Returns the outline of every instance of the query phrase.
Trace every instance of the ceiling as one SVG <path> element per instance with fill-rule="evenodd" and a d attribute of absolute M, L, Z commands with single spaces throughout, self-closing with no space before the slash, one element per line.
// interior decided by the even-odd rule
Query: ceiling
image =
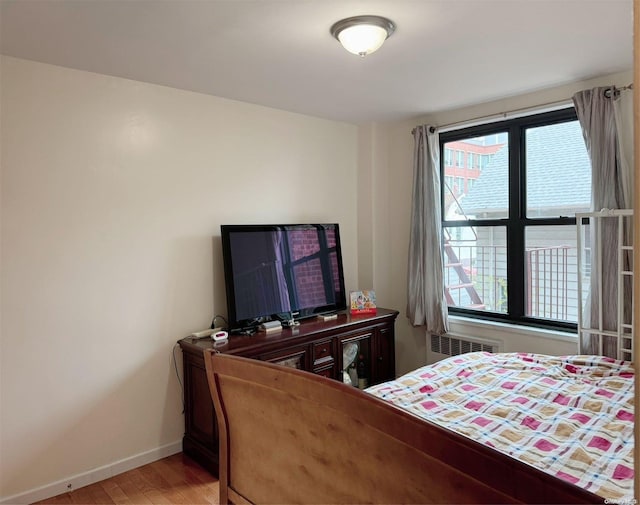
<path fill-rule="evenodd" d="M 355 123 L 402 119 L 534 91 L 579 80 L 632 69 L 632 0 L 149 0 L 0 0 L 0 45 L 2 54 L 73 68 L 173 87 L 330 119 Z M 394 20 L 398 28 L 379 51 L 364 58 L 347 53 L 329 33 L 329 28 L 338 19 L 360 14 L 378 14 Z"/>

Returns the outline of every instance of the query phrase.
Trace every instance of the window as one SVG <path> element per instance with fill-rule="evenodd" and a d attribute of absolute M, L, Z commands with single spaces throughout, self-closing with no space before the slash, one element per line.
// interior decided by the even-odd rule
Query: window
<path fill-rule="evenodd" d="M 447 166 L 451 166 L 452 164 L 452 153 L 453 153 L 452 149 L 448 148 L 444 150 L 445 154 L 445 165 Z"/>
<path fill-rule="evenodd" d="M 464 152 L 460 150 L 459 150 L 455 152 L 456 154 L 456 166 L 461 167 L 465 166 L 464 165 Z"/>
<path fill-rule="evenodd" d="M 467 169 L 473 169 L 473 162 L 474 154 L 470 152 L 468 152 L 467 155 Z"/>
<path fill-rule="evenodd" d="M 445 183 L 448 187 L 447 191 L 451 191 L 453 188 L 454 181 L 454 177 L 452 176 L 445 176 Z"/>
<path fill-rule="evenodd" d="M 443 133 L 440 137 L 441 149 L 454 142 L 461 142 L 484 146 L 478 158 L 482 173 L 467 185 L 466 192 L 453 194 L 447 187 L 442 187 L 444 248 L 445 258 L 445 293 L 450 313 L 562 329 L 576 328 L 578 308 L 575 212 L 588 211 L 591 198 L 591 171 L 589 159 L 575 111 L 571 108 Z"/>

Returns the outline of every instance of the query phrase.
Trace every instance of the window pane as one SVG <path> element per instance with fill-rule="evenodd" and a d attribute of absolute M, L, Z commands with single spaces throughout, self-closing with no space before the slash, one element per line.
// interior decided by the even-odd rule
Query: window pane
<path fill-rule="evenodd" d="M 591 166 L 580 126 L 577 120 L 562 123 L 526 129 L 526 197 L 528 217 L 545 217 L 574 216 L 576 212 L 589 211 L 591 195 Z"/>
<path fill-rule="evenodd" d="M 576 323 L 578 314 L 577 265 L 577 242 L 575 226 L 530 226 L 525 230 L 525 272 L 526 276 L 525 291 L 526 315 L 532 317 L 565 321 Z"/>
<path fill-rule="evenodd" d="M 503 219 L 508 217 L 508 136 L 506 132 L 445 143 L 445 151 L 457 153 L 452 164 L 445 155 L 444 170 L 444 220 L 491 219 Z M 466 157 L 467 164 L 465 169 L 463 161 Z M 473 163 L 474 157 L 479 163 Z M 452 179 L 454 184 L 449 183 Z"/>
<path fill-rule="evenodd" d="M 502 313 L 507 313 L 506 233 L 506 227 L 465 227 L 444 227 L 445 269 L 444 273 L 445 291 L 448 306 Z"/>

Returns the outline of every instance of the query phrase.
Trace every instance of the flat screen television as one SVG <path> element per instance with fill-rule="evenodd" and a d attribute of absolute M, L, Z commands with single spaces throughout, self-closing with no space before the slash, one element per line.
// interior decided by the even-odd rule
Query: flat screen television
<path fill-rule="evenodd" d="M 234 331 L 251 330 L 260 324 L 270 320 L 290 321 L 346 309 L 346 299 L 340 241 L 339 224 L 327 224 L 226 225 L 221 225 L 221 237 L 226 288 L 229 330 Z"/>

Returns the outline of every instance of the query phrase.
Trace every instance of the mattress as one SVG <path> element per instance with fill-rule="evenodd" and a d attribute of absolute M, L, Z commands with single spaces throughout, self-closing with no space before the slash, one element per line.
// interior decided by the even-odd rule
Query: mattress
<path fill-rule="evenodd" d="M 395 380 L 370 387 L 366 391 L 416 415 L 471 438 L 608 499 L 633 498 L 633 430 L 634 420 L 633 397 L 633 368 L 631 363 L 598 356 L 575 355 L 562 357 L 520 353 L 495 353 L 475 352 L 452 357 L 418 369 Z"/>

